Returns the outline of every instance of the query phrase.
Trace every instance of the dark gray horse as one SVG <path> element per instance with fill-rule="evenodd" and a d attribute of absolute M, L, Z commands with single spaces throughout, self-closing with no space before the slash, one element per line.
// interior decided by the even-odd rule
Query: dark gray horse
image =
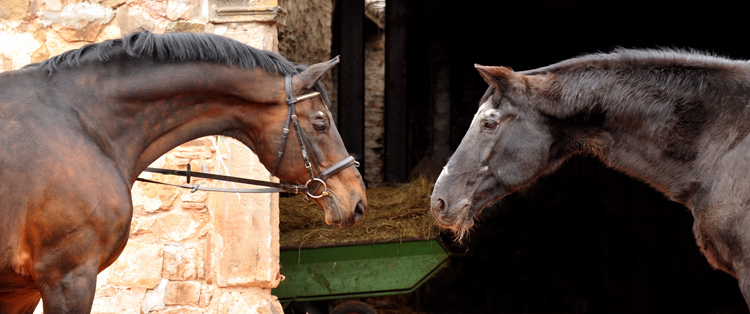
<path fill-rule="evenodd" d="M 750 302 L 750 183 L 746 181 L 750 174 L 750 64 L 693 52 L 666 50 L 621 50 L 608 54 L 595 54 L 569 60 L 535 70 L 516 72 L 506 67 L 476 66 L 482 76 L 490 86 L 466 135 L 437 180 L 432 197 L 432 212 L 441 226 L 452 229 L 460 239 L 473 226 L 474 220 L 482 210 L 541 176 L 552 172 L 568 158 L 577 154 L 593 155 L 609 166 L 648 183 L 671 199 L 688 207 L 694 216 L 694 233 L 698 244 L 711 265 L 736 277 L 746 301 Z"/>

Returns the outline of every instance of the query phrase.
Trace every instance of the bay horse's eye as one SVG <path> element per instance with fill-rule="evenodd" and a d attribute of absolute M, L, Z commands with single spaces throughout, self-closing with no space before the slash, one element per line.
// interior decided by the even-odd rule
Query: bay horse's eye
<path fill-rule="evenodd" d="M 494 129 L 498 126 L 498 122 L 493 120 L 485 120 L 483 124 L 483 127 L 486 129 L 490 130 Z"/>
<path fill-rule="evenodd" d="M 318 132 L 325 132 L 327 128 L 326 124 L 322 122 L 317 122 L 313 124 L 313 126 L 314 130 Z"/>

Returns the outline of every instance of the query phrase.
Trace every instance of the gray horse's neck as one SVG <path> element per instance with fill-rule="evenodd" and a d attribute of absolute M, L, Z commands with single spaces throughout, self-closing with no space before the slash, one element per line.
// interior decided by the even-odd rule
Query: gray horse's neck
<path fill-rule="evenodd" d="M 559 104 L 549 104 L 543 111 L 554 118 L 562 133 L 575 143 L 579 153 L 595 155 L 607 165 L 648 183 L 675 201 L 688 203 L 699 185 L 700 165 L 705 157 L 700 145 L 707 135 L 703 132 L 710 123 L 710 108 L 717 101 L 710 97 L 716 92 L 707 90 L 704 81 L 706 77 L 686 75 L 678 84 L 663 86 L 677 78 L 676 73 L 656 74 L 640 69 L 625 73 L 616 69 L 599 70 L 580 75 L 559 76 Z"/>

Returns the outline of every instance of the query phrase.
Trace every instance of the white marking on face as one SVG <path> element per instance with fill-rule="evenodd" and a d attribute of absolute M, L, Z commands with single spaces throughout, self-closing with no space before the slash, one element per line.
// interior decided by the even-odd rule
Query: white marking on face
<path fill-rule="evenodd" d="M 448 166 L 444 166 L 442 171 L 441 172 L 438 177 L 435 184 L 438 185 L 441 180 L 449 176 L 450 176 L 450 172 Z"/>
<path fill-rule="evenodd" d="M 481 104 L 479 108 L 472 121 L 472 124 L 477 123 L 477 121 L 480 117 L 482 112 L 483 113 L 487 108 L 490 108 L 492 103 L 492 96 L 490 96 L 487 101 Z"/>

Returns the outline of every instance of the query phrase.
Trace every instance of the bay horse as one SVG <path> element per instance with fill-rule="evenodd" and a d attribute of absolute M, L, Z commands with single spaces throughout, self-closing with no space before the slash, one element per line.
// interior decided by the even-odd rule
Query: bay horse
<path fill-rule="evenodd" d="M 606 165 L 647 183 L 670 199 L 688 207 L 694 218 L 693 230 L 698 246 L 711 265 L 736 277 L 743 295 L 750 308 L 750 184 L 747 180 L 750 175 L 750 63 L 687 50 L 654 49 L 648 50 L 618 49 L 612 52 L 587 55 L 537 69 L 519 72 L 500 66 L 475 66 L 489 86 L 467 132 L 437 180 L 431 198 L 431 211 L 439 225 L 452 230 L 459 240 L 470 230 L 481 211 L 507 195 L 554 171 L 571 156 L 581 154 L 595 156 Z"/>
<path fill-rule="evenodd" d="M 306 67 L 293 64 L 277 54 L 252 48 L 236 41 L 216 35 L 179 33 L 159 35 L 143 31 L 95 44 L 90 44 L 18 70 L 0 73 L 0 145 L 5 148 L 0 156 L 0 220 L 0 313 L 32 313 L 41 297 L 45 314 L 64 313 L 90 313 L 95 291 L 97 274 L 114 262 L 127 244 L 133 210 L 130 191 L 139 174 L 151 163 L 172 148 L 195 138 L 211 135 L 224 135 L 238 139 L 257 154 L 261 163 L 282 181 L 292 185 L 310 186 L 314 201 L 324 208 L 326 223 L 346 227 L 355 224 L 364 214 L 366 201 L 363 181 L 357 169 L 339 163 L 349 157 L 327 107 L 327 97 L 319 78 L 338 62 L 338 58 Z M 321 170 L 337 167 L 339 172 L 321 179 Z M 295 127 L 289 127 L 289 119 L 293 120 Z"/>

